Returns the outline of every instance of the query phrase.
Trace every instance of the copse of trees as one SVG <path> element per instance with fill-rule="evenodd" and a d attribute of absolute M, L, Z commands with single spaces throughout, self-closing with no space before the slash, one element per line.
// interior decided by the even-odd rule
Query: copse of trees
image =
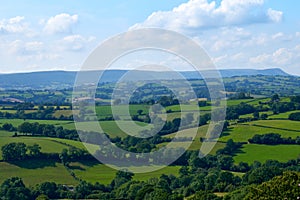
<path fill-rule="evenodd" d="M 230 99 L 253 99 L 253 97 L 251 97 L 250 93 L 240 92 L 239 92 L 235 94 L 230 96 Z"/>
<path fill-rule="evenodd" d="M 229 139 L 226 143 L 226 144 L 225 148 L 221 149 L 217 151 L 217 154 L 221 154 L 230 155 L 234 156 L 234 155 L 237 151 L 239 149 L 242 147 L 243 143 L 238 142 L 236 143 L 231 139 Z"/>
<path fill-rule="evenodd" d="M 252 137 L 252 138 L 248 140 L 250 143 L 259 144 L 273 145 L 284 144 L 300 144 L 300 136 L 298 136 L 294 139 L 290 138 L 292 137 L 286 138 L 281 138 L 283 137 L 279 134 L 273 133 L 268 133 L 270 134 L 265 134 L 261 135 L 257 134 Z"/>
<path fill-rule="evenodd" d="M 300 121 L 300 112 L 294 112 L 296 113 L 291 113 L 288 118 L 289 120 Z"/>
<path fill-rule="evenodd" d="M 18 130 L 10 123 L 5 123 L 2 125 L 2 129 L 6 131 L 10 131 L 10 132 Z"/>
<path fill-rule="evenodd" d="M 23 160 L 29 156 L 30 157 L 37 157 L 41 155 L 41 147 L 37 144 L 35 144 L 28 146 L 27 147 L 25 143 L 11 143 L 4 145 L 1 149 L 2 153 L 2 157 L 4 161 L 10 161 Z M 26 154 L 27 150 L 29 153 L 29 155 Z"/>
<path fill-rule="evenodd" d="M 253 113 L 256 111 L 255 107 L 249 104 L 247 104 L 243 102 L 237 105 L 228 107 L 227 109 L 227 113 L 226 118 L 227 120 L 231 120 L 238 119 L 240 115 L 243 115 Z"/>

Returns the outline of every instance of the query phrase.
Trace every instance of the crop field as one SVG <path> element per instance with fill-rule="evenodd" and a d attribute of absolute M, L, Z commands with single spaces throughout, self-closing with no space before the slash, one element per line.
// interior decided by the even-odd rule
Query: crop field
<path fill-rule="evenodd" d="M 291 159 L 296 159 L 300 154 L 300 145 L 265 145 L 249 144 L 245 144 L 241 150 L 234 158 L 235 163 L 244 162 L 246 162 L 250 164 L 256 161 L 263 163 L 267 160 L 277 160 L 281 162 L 286 162 Z"/>

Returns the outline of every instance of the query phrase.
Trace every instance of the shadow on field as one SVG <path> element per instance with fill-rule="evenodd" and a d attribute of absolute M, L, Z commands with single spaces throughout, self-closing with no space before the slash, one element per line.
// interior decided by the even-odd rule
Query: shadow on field
<path fill-rule="evenodd" d="M 231 127 L 227 129 L 227 130 L 222 132 L 220 137 L 224 137 L 230 135 L 230 134 L 233 130 L 234 128 Z"/>
<path fill-rule="evenodd" d="M 91 161 L 78 161 L 79 163 L 85 166 L 89 167 L 93 167 L 93 166 L 101 164 L 99 161 L 95 160 Z"/>
<path fill-rule="evenodd" d="M 68 167 L 72 170 L 76 170 L 85 171 L 86 169 L 79 165 L 71 165 Z"/>
<path fill-rule="evenodd" d="M 57 165 L 56 166 L 57 161 L 53 160 L 25 160 L 21 161 L 10 161 L 9 163 L 13 165 L 15 165 L 21 168 L 30 169 L 35 169 L 49 167 L 56 167 Z"/>

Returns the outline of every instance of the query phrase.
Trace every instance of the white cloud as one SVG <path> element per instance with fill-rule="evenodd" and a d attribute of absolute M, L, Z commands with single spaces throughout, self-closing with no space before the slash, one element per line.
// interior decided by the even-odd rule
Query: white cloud
<path fill-rule="evenodd" d="M 87 44 L 95 40 L 96 38 L 92 36 L 86 38 L 80 35 L 70 35 L 65 37 L 59 42 L 62 46 L 61 45 L 62 50 L 77 51 L 79 51 L 85 48 Z"/>
<path fill-rule="evenodd" d="M 182 4 L 170 11 L 160 11 L 152 13 L 143 23 L 136 24 L 130 28 L 151 27 L 160 27 L 178 31 L 186 32 L 188 30 L 204 29 L 224 26 L 249 24 L 258 23 L 262 23 L 277 22 L 281 21 L 283 14 L 282 12 L 271 9 L 264 9 L 264 0 L 222 0 L 219 6 L 217 6 L 215 1 L 209 2 L 206 0 L 189 0 L 188 2 Z"/>
<path fill-rule="evenodd" d="M 45 32 L 50 34 L 61 33 L 71 33 L 73 25 L 77 23 L 78 21 L 78 15 L 71 15 L 66 13 L 62 13 L 48 19 L 45 25 L 44 30 Z M 40 21 L 40 23 L 43 23 L 43 21 Z"/>
<path fill-rule="evenodd" d="M 11 54 L 19 56 L 24 55 L 37 54 L 43 50 L 43 43 L 38 41 L 28 42 L 24 42 L 20 40 L 14 40 L 16 41 L 12 41 L 8 46 L 8 52 Z"/>
<path fill-rule="evenodd" d="M 256 64 L 262 64 L 278 67 L 292 66 L 300 62 L 300 59 L 299 46 L 296 46 L 292 48 L 280 48 L 271 53 L 268 54 L 266 53 L 253 57 L 249 59 L 251 63 Z"/>
<path fill-rule="evenodd" d="M 285 35 L 281 32 L 280 32 L 278 33 L 277 33 L 273 35 L 272 34 L 272 39 L 279 39 L 283 37 Z"/>
<path fill-rule="evenodd" d="M 270 8 L 269 7 L 267 14 L 268 18 L 269 16 L 270 21 L 276 22 L 280 22 L 281 21 L 283 16 L 283 12 L 274 10 Z"/>
<path fill-rule="evenodd" d="M 23 16 L 18 16 L 8 19 L 4 19 L 0 20 L 0 33 L 24 33 L 29 30 L 28 26 L 30 25 L 24 21 L 25 17 Z"/>

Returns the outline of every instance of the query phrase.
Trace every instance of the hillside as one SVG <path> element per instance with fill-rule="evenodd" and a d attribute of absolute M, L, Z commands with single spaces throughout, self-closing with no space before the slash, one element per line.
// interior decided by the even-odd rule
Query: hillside
<path fill-rule="evenodd" d="M 43 89 L 47 88 L 60 89 L 72 87 L 76 77 L 77 72 L 73 71 L 45 71 L 43 72 L 20 73 L 8 74 L 0 74 L 0 88 L 7 89 Z M 225 78 L 227 77 L 242 76 L 266 75 L 279 76 L 292 76 L 277 68 L 273 68 L 271 69 L 260 70 L 246 69 L 232 69 L 220 70 L 220 74 Z M 167 80 L 173 79 L 174 76 L 170 76 L 170 72 L 138 71 L 132 71 L 134 80 L 152 80 L 156 78 Z M 118 80 L 128 71 L 124 70 L 109 70 L 105 71 L 101 79 L 101 82 L 114 82 Z M 198 72 L 184 71 L 180 73 L 187 79 L 199 79 L 200 77 Z M 87 72 L 83 72 L 85 76 L 90 77 L 95 75 L 95 71 L 91 71 Z M 205 73 L 209 74 L 210 70 Z"/>

